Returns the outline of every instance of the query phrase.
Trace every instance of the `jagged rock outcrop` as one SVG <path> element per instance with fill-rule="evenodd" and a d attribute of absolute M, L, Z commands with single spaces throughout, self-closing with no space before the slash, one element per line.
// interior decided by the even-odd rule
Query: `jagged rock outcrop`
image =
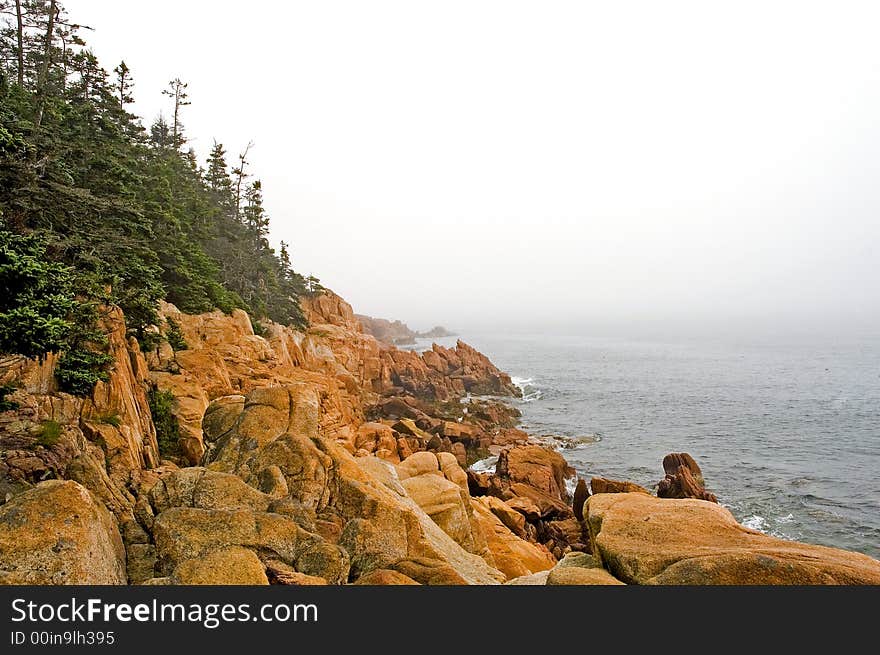
<path fill-rule="evenodd" d="M 557 558 L 562 557 L 569 548 L 584 550 L 589 548 L 580 523 L 575 517 L 564 480 L 574 477 L 575 472 L 558 452 L 548 447 L 536 444 L 522 444 L 514 447 L 503 449 L 498 456 L 495 473 L 490 475 L 469 474 L 468 483 L 472 493 L 477 496 L 488 495 L 503 500 L 506 508 L 522 515 L 526 523 L 525 533 L 528 539 L 543 545 Z"/>
<path fill-rule="evenodd" d="M 126 487 L 143 470 L 159 464 L 158 445 L 146 395 L 147 366 L 136 341 L 127 338 L 124 317 L 117 307 L 103 309 L 98 328 L 107 336 L 107 351 L 113 358 L 106 381 L 99 381 L 90 397 L 80 398 L 59 391 L 53 375 L 58 357 L 50 354 L 41 362 L 8 356 L 0 364 L 0 384 L 9 384 L 17 388 L 8 398 L 20 405 L 16 410 L 0 413 L 0 479 L 8 490 L 23 491 L 42 480 L 55 478 L 76 480 L 85 486 L 121 519 L 131 511 L 134 500 Z"/>
<path fill-rule="evenodd" d="M 234 474 L 253 486 L 259 486 L 269 468 L 276 469 L 291 500 L 311 512 L 326 525 L 339 527 L 337 534 L 325 529 L 324 536 L 340 545 L 350 555 L 352 578 L 356 579 L 374 569 L 394 569 L 422 583 L 492 583 L 503 579 L 503 575 L 486 563 L 484 559 L 468 551 L 430 518 L 408 494 L 393 466 L 373 458 L 355 458 L 338 444 L 321 435 L 318 397 L 315 389 L 305 383 L 283 387 L 258 389 L 250 393 L 241 405 L 225 403 L 221 410 L 226 416 L 216 424 L 230 429 L 219 434 L 206 431 L 206 440 L 210 446 L 206 460 L 209 470 Z M 450 509 L 439 505 L 435 508 L 441 523 L 474 550 L 481 550 L 475 536 L 466 534 L 469 517 L 453 513 L 439 516 Z M 460 503 L 467 478 L 459 468 L 460 484 L 452 483 L 441 470 L 436 456 L 430 453 L 419 453 L 432 461 L 438 479 L 448 484 Z"/>
<path fill-rule="evenodd" d="M 448 453 L 419 452 L 410 456 L 397 467 L 398 479 L 409 497 L 445 532 L 465 550 L 480 556 L 491 566 L 495 564 L 480 525 L 475 519 L 467 484 L 467 477 L 454 456 Z"/>
<path fill-rule="evenodd" d="M 125 552 L 116 521 L 100 502 L 95 500 L 86 488 L 73 481 L 52 480 L 43 482 L 19 495 L 0 507 L 0 584 L 66 585 L 75 584 L 122 584 L 126 583 Z"/>
<path fill-rule="evenodd" d="M 662 499 L 639 493 L 595 494 L 586 503 L 587 520 L 594 549 L 606 569 L 622 582 L 634 584 L 880 584 L 880 562 L 864 555 L 836 549 L 781 540 L 744 527 L 737 522 L 727 509 L 708 501 L 692 499 Z"/>
<path fill-rule="evenodd" d="M 712 502 L 717 502 L 716 496 L 705 490 L 703 476 L 700 468 L 692 457 L 686 453 L 672 453 L 663 458 L 663 467 L 666 474 L 665 478 L 659 482 L 657 490 L 658 498 L 693 498 L 705 500 Z"/>
<path fill-rule="evenodd" d="M 494 399 L 475 399 L 467 394 L 516 395 L 517 389 L 488 359 L 465 344 L 418 353 L 398 351 L 363 333 L 349 305 L 337 296 L 324 293 L 303 302 L 313 325 L 302 332 L 266 321 L 258 336 L 244 311 L 187 316 L 168 303 L 160 307 L 162 334 L 174 327 L 180 336 L 144 355 L 126 333 L 122 313 L 110 307 L 102 320 L 114 361 L 108 376 L 86 400 L 59 393 L 53 380 L 54 355 L 39 363 L 12 357 L 0 360 L 0 382 L 19 386 L 11 397 L 21 408 L 0 414 L 0 582 L 142 584 L 493 584 L 746 583 L 759 582 L 838 583 L 876 581 L 877 561 L 859 555 L 776 540 L 738 526 L 726 510 L 701 500 L 662 500 L 633 484 L 593 478 L 593 497 L 581 479 L 571 500 L 565 486 L 573 473 L 557 451 L 534 444 L 516 427 L 518 412 Z M 178 452 L 160 455 L 146 394 L 152 387 L 170 391 L 181 437 Z M 702 473 L 689 455 L 667 456 L 660 495 L 714 497 L 703 489 Z M 478 474 L 463 468 L 487 451 L 499 457 L 494 474 Z"/>
<path fill-rule="evenodd" d="M 498 500 L 490 497 L 472 499 L 472 505 L 477 523 L 484 535 L 496 568 L 503 572 L 508 580 L 550 569 L 556 564 L 556 559 L 544 546 L 528 541 L 520 534 L 511 529 L 492 506 L 491 501 Z M 525 532 L 525 522 L 523 518 L 521 529 Z M 516 511 L 508 510 L 513 514 L 522 518 Z M 519 522 L 514 519 L 514 524 Z"/>
<path fill-rule="evenodd" d="M 301 298 L 300 303 L 306 318 L 311 325 L 336 325 L 354 331 L 362 332 L 362 327 L 349 303 L 333 292 L 325 289 L 322 293 Z"/>
<path fill-rule="evenodd" d="M 181 446 L 186 464 L 197 465 L 205 454 L 200 421 L 210 402 L 224 396 L 245 394 L 257 388 L 304 382 L 320 388 L 321 419 L 323 431 L 353 453 L 358 450 L 358 427 L 366 421 L 363 408 L 398 401 L 395 396 L 411 394 L 413 402 L 442 403 L 457 399 L 467 393 L 515 395 L 520 391 L 485 356 L 461 342 L 453 349 L 439 348 L 423 354 L 390 348 L 363 332 L 349 305 L 335 294 L 327 293 L 304 299 L 304 308 L 313 325 L 305 333 L 265 321 L 266 337 L 255 335 L 248 315 L 238 309 L 227 315 L 218 311 L 192 316 L 181 313 L 175 306 L 163 302 L 159 311 L 164 320 L 171 319 L 179 328 L 188 348 L 175 351 L 165 342 L 147 357 L 152 384 L 173 393 L 175 398 L 174 412 L 181 429 Z M 443 434 L 442 420 L 429 421 L 434 434 L 450 437 L 447 449 L 452 452 L 452 440 L 488 444 L 493 436 L 465 424 L 454 435 Z M 381 449 L 387 459 L 401 458 L 399 447 L 363 440 L 369 455 Z M 428 417 L 424 411 L 415 408 L 405 411 L 419 417 Z M 475 422 L 489 410 L 479 410 Z M 381 418 L 390 414 L 372 411 Z"/>

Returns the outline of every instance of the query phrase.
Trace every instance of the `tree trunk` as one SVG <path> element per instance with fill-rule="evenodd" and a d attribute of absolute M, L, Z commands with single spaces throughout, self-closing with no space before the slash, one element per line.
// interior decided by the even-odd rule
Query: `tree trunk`
<path fill-rule="evenodd" d="M 124 109 L 125 105 L 125 91 L 126 77 L 125 70 L 121 70 L 120 73 L 119 91 L 120 107 Z"/>
<path fill-rule="evenodd" d="M 17 34 L 17 50 L 18 70 L 17 81 L 19 86 L 24 86 L 24 56 L 23 33 L 23 20 L 21 4 L 21 0 L 16 0 Z"/>
<path fill-rule="evenodd" d="M 180 101 L 180 87 L 178 83 L 175 87 L 174 100 L 173 128 L 172 132 L 173 142 L 173 146 L 175 150 L 179 149 L 178 140 L 178 121 Z"/>
<path fill-rule="evenodd" d="M 50 65 L 51 51 L 56 12 L 57 12 L 56 0 L 51 0 L 50 5 L 45 38 L 43 58 L 40 69 L 37 81 L 37 109 L 35 121 L 35 125 L 36 131 L 40 129 L 44 111 L 46 87 Z"/>
<path fill-rule="evenodd" d="M 237 220 L 240 216 L 240 210 L 241 188 L 242 182 L 245 175 L 246 158 L 250 148 L 253 146 L 253 142 L 249 142 L 244 151 L 240 156 L 240 165 L 238 169 L 235 197 L 235 215 Z"/>

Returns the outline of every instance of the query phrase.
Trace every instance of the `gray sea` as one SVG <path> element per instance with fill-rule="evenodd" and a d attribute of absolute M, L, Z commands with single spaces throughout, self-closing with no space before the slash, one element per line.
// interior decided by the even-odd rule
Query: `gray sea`
<path fill-rule="evenodd" d="M 547 334 L 462 334 L 463 339 L 489 356 L 495 364 L 512 375 L 525 394 L 517 404 L 523 414 L 522 428 L 534 435 L 553 435 L 568 438 L 560 450 L 582 477 L 602 476 L 630 480 L 650 488 L 663 477 L 662 458 L 669 452 L 690 452 L 702 468 L 707 486 L 742 524 L 779 537 L 843 548 L 880 557 L 880 337 L 849 338 L 654 340 Z M 452 345 L 456 339 L 442 339 L 442 345 Z"/>

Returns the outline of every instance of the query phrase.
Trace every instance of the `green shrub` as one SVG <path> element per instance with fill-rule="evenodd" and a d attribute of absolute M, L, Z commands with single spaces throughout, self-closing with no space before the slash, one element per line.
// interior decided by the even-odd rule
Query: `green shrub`
<path fill-rule="evenodd" d="M 15 391 L 16 387 L 12 385 L 0 385 L 0 412 L 12 410 L 19 408 L 19 404 L 11 400 L 7 400 L 7 396 L 11 393 Z"/>
<path fill-rule="evenodd" d="M 148 394 L 148 399 L 152 417 L 156 430 L 160 455 L 166 456 L 175 456 L 180 454 L 180 447 L 179 443 L 180 435 L 177 421 L 173 414 L 174 395 L 168 390 L 151 389 Z"/>
<path fill-rule="evenodd" d="M 54 374 L 58 380 L 60 390 L 76 396 L 88 396 L 93 390 L 98 381 L 106 381 L 110 378 L 105 368 L 114 360 L 110 355 L 83 348 L 65 352 L 59 361 Z"/>
<path fill-rule="evenodd" d="M 42 359 L 47 352 L 56 352 L 64 347 L 72 327 L 69 315 L 74 305 L 73 270 L 60 262 L 53 262 L 48 254 L 45 239 L 35 235 L 20 236 L 8 231 L 0 224 L 0 288 L 4 289 L 0 297 L 0 353 L 16 353 L 32 359 Z"/>
<path fill-rule="evenodd" d="M 268 329 L 259 321 L 251 317 L 250 320 L 253 331 L 256 336 L 265 337 L 268 335 Z"/>
<path fill-rule="evenodd" d="M 169 316 L 166 320 L 167 328 L 166 327 L 165 337 L 172 349 L 176 351 L 188 350 L 188 345 L 184 337 L 180 326 L 178 322 Z"/>
<path fill-rule="evenodd" d="M 153 332 L 144 330 L 137 334 L 136 337 L 142 352 L 147 353 L 155 350 L 160 344 L 162 339 L 160 334 Z"/>
<path fill-rule="evenodd" d="M 108 414 L 100 415 L 97 417 L 97 421 L 103 424 L 107 424 L 118 428 L 121 424 L 121 419 L 117 413 Z"/>
<path fill-rule="evenodd" d="M 42 424 L 37 434 L 37 443 L 47 448 L 50 448 L 57 443 L 61 436 L 62 426 L 57 421 L 49 420 Z"/>

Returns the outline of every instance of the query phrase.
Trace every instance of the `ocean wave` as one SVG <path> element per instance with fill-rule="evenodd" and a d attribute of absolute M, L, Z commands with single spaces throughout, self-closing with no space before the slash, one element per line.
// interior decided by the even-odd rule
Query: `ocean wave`
<path fill-rule="evenodd" d="M 794 536 L 781 531 L 773 526 L 770 521 L 764 517 L 757 514 L 754 514 L 743 519 L 740 523 L 745 527 L 758 531 L 776 538 L 787 540 L 796 540 L 798 536 Z M 793 523 L 795 519 L 792 513 L 786 515 L 775 517 L 772 521 L 777 524 L 786 524 Z"/>
<path fill-rule="evenodd" d="M 564 451 L 581 450 L 585 449 L 596 443 L 601 442 L 603 438 L 601 434 L 597 434 L 582 435 L 573 437 L 547 434 L 549 435 L 531 435 L 532 440 L 539 443 L 550 446 L 555 449 Z"/>
<path fill-rule="evenodd" d="M 522 394 L 522 402 L 532 402 L 536 400 L 540 400 L 543 396 L 542 390 L 535 385 L 535 380 L 530 377 L 524 377 L 512 376 L 511 380 L 514 385 L 519 388 Z"/>
<path fill-rule="evenodd" d="M 770 529 L 767 520 L 763 517 L 759 515 L 753 515 L 743 519 L 741 523 L 744 527 L 764 533 L 768 533 Z"/>

